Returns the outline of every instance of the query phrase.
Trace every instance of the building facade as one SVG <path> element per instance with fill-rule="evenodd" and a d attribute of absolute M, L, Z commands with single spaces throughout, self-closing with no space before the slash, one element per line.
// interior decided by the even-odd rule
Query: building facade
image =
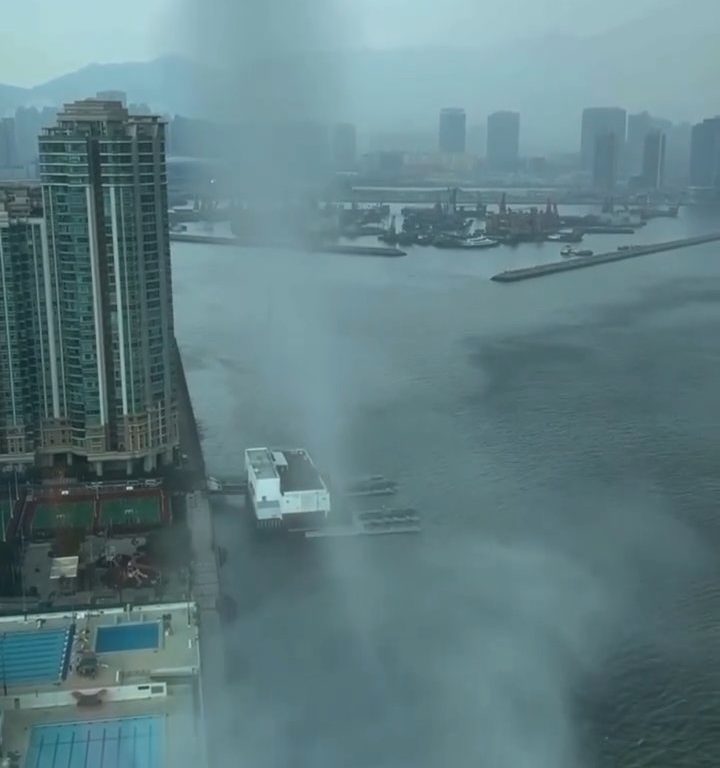
<path fill-rule="evenodd" d="M 466 114 L 464 110 L 460 108 L 445 108 L 440 111 L 438 144 L 440 153 L 457 154 L 463 154 L 466 150 Z"/>
<path fill-rule="evenodd" d="M 15 463 L 36 459 L 41 465 L 87 461 L 99 475 L 107 464 L 124 463 L 130 473 L 142 463 L 149 472 L 160 462 L 171 460 L 177 445 L 176 381 L 165 162 L 164 123 L 156 117 L 131 118 L 120 103 L 89 100 L 66 105 L 53 127 L 45 128 L 40 138 L 40 168 L 42 187 L 23 204 L 18 199 L 6 203 L 0 226 L 2 249 L 0 256 L 0 343 L 4 342 L 0 358 L 4 427 L 0 460 Z"/>
<path fill-rule="evenodd" d="M 513 171 L 517 170 L 519 158 L 520 113 L 507 111 L 501 111 L 489 115 L 487 122 L 487 165 L 491 170 Z"/>
<path fill-rule="evenodd" d="M 704 121 L 692 127 L 690 158 L 690 184 L 694 187 L 709 189 L 711 188 L 720 189 L 720 117 L 714 117 Z"/>
<path fill-rule="evenodd" d="M 594 171 L 596 139 L 600 136 L 612 133 L 615 137 L 616 153 L 620 155 L 625 144 L 626 132 L 626 111 L 620 108 L 612 107 L 585 108 L 582 115 L 581 142 L 581 160 L 583 169 L 587 171 Z"/>
<path fill-rule="evenodd" d="M 40 189 L 8 184 L 0 187 L 0 463 L 18 465 L 32 463 L 35 457 L 35 449 L 40 439 L 39 431 L 41 419 L 51 413 L 51 401 L 47 375 L 50 370 L 51 359 L 48 333 L 48 311 L 53 306 L 46 282 L 47 236 L 45 221 L 42 216 Z"/>
<path fill-rule="evenodd" d="M 596 136 L 593 164 L 593 184 L 596 189 L 606 192 L 612 192 L 615 187 L 617 180 L 618 158 L 618 142 L 615 133 L 608 132 Z"/>
<path fill-rule="evenodd" d="M 643 151 L 642 176 L 643 184 L 646 189 L 659 189 L 664 185 L 665 171 L 666 147 L 666 135 L 661 131 L 655 130 L 648 133 L 645 137 Z"/>

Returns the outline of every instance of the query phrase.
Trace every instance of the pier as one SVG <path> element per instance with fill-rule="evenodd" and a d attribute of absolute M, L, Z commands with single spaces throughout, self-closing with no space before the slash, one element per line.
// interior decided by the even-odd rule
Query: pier
<path fill-rule="evenodd" d="M 713 242 L 720 241 L 720 232 L 707 235 L 628 248 L 628 249 L 609 252 L 586 257 L 577 257 L 530 267 L 510 270 L 494 275 L 491 279 L 496 282 L 511 283 L 578 269 L 586 268 L 617 261 Z"/>

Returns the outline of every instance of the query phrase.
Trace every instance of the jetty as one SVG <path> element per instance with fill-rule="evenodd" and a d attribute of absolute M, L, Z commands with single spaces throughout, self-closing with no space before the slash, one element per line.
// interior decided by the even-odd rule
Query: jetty
<path fill-rule="evenodd" d="M 492 276 L 492 281 L 504 283 L 511 283 L 599 265 L 638 257 L 663 252 L 714 242 L 720 241 L 720 232 L 706 235 L 640 246 L 635 246 L 620 250 L 583 257 L 578 257 L 522 268 L 505 271 Z"/>

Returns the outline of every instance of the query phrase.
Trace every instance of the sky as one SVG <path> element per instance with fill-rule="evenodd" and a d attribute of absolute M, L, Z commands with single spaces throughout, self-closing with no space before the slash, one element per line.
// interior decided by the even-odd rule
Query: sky
<path fill-rule="evenodd" d="M 64 0 L 60 3 L 53 0 L 0 0 L 2 23 L 0 30 L 0 82 L 20 86 L 32 86 L 92 63 L 149 60 L 168 53 L 191 53 L 184 0 Z M 546 34 L 568 33 L 586 35 L 604 31 L 662 6 L 671 0 L 517 0 L 332 0 L 335 12 L 342 20 L 344 31 L 338 38 L 338 46 L 385 48 L 431 45 L 493 46 L 509 41 Z M 201 7 L 211 14 L 214 0 L 205 0 Z"/>

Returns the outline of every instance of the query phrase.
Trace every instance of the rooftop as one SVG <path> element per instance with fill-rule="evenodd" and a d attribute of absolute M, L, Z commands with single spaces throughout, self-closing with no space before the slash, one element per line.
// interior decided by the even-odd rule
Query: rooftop
<path fill-rule="evenodd" d="M 281 454 L 285 461 L 285 466 L 280 465 L 279 470 L 281 486 L 282 493 L 297 491 L 318 490 L 326 490 L 321 477 L 307 452 L 301 449 L 296 450 L 283 450 Z"/>
<path fill-rule="evenodd" d="M 196 692 L 200 666 L 196 609 L 192 603 L 150 605 L 131 610 L 117 609 L 0 618 L 0 725 L 4 754 L 15 754 L 21 768 L 74 768 L 78 766 L 153 768 L 202 765 L 203 738 Z"/>

